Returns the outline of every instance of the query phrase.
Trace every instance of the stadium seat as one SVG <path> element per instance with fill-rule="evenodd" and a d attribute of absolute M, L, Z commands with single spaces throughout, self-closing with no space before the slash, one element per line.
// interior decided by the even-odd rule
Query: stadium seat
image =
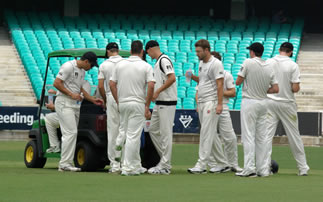
<path fill-rule="evenodd" d="M 182 86 L 178 86 L 177 88 L 177 92 L 178 98 L 185 98 L 186 96 L 186 87 Z"/>
<path fill-rule="evenodd" d="M 190 87 L 191 86 L 191 82 L 186 82 L 186 77 L 184 76 L 180 76 L 179 79 L 179 86 L 188 87 Z"/>
<path fill-rule="evenodd" d="M 187 92 L 187 97 L 190 98 L 194 98 L 195 100 L 196 92 L 196 88 L 194 87 L 188 87 Z"/>

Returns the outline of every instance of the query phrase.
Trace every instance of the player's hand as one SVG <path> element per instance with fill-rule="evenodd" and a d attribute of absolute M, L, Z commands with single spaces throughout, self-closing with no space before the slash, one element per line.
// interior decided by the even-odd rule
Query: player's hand
<path fill-rule="evenodd" d="M 52 89 L 49 89 L 48 92 L 50 94 L 56 94 L 56 91 Z"/>
<path fill-rule="evenodd" d="M 189 78 L 191 78 L 193 76 L 192 72 L 187 70 L 185 73 L 185 76 Z"/>
<path fill-rule="evenodd" d="M 223 105 L 218 104 L 216 108 L 216 114 L 221 114 L 223 109 Z"/>
<path fill-rule="evenodd" d="M 55 105 L 52 103 L 45 103 L 45 106 L 49 109 L 53 111 L 55 111 Z"/>
<path fill-rule="evenodd" d="M 72 93 L 71 97 L 73 100 L 82 101 L 83 99 L 84 98 L 80 95 L 82 94 Z"/>
<path fill-rule="evenodd" d="M 160 93 L 158 90 L 155 92 L 154 93 L 152 99 L 153 102 L 155 102 L 158 97 Z"/>
<path fill-rule="evenodd" d="M 146 120 L 150 120 L 151 118 L 151 111 L 150 113 L 149 107 L 145 107 L 145 116 Z"/>
<path fill-rule="evenodd" d="M 103 100 L 99 98 L 95 98 L 93 102 L 95 105 L 104 107 L 104 101 Z"/>

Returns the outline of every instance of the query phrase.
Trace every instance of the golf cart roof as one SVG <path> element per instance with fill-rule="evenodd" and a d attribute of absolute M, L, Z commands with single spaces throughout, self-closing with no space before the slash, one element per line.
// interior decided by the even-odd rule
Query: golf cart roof
<path fill-rule="evenodd" d="M 69 49 L 59 50 L 51 52 L 48 54 L 48 58 L 53 57 L 80 57 L 85 53 L 90 51 L 94 52 L 97 56 L 99 58 L 105 58 L 106 56 L 106 49 L 90 48 L 80 48 L 78 49 Z M 120 50 L 119 53 L 120 56 L 125 57 L 129 57 L 130 55 L 130 51 Z"/>

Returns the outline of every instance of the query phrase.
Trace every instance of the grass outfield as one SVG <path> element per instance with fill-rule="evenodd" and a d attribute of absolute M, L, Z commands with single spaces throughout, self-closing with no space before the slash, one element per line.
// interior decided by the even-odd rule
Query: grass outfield
<path fill-rule="evenodd" d="M 0 142 L 0 201 L 124 201 L 152 202 L 157 201 L 199 201 L 249 201 L 283 201 L 323 201 L 323 147 L 305 147 L 310 169 L 308 177 L 297 176 L 296 164 L 288 146 L 273 146 L 273 157 L 280 165 L 279 174 L 274 175 L 267 178 L 243 178 L 234 176 L 235 173 L 194 175 L 187 173 L 186 169 L 193 166 L 197 159 L 198 145 L 175 144 L 173 148 L 173 165 L 172 174 L 168 176 L 154 176 L 146 174 L 139 176 L 126 177 L 105 172 L 84 173 L 57 172 L 58 159 L 49 159 L 44 169 L 29 169 L 25 167 L 23 160 L 23 153 L 26 142 Z M 239 163 L 242 167 L 242 147 L 239 145 Z"/>

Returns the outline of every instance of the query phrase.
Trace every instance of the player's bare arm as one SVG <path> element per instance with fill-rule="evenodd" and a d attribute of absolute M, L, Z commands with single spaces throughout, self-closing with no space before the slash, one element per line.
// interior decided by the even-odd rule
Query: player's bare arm
<path fill-rule="evenodd" d="M 156 101 L 156 100 L 161 92 L 165 90 L 171 86 L 175 81 L 176 83 L 176 78 L 174 73 L 169 74 L 167 75 L 167 79 L 165 83 L 159 88 L 155 91 L 153 96 L 152 101 Z"/>
<path fill-rule="evenodd" d="M 81 87 L 81 92 L 82 92 L 85 99 L 91 102 L 96 105 L 100 106 L 104 104 L 104 101 L 102 99 L 98 98 L 96 98 L 90 95 L 87 91 L 82 88 Z"/>
<path fill-rule="evenodd" d="M 295 93 L 299 92 L 300 88 L 300 83 L 292 83 L 292 92 Z"/>
<path fill-rule="evenodd" d="M 99 92 L 103 99 L 106 104 L 106 93 L 104 87 L 104 79 L 99 79 L 98 86 Z"/>
<path fill-rule="evenodd" d="M 120 104 L 118 103 L 117 88 L 117 83 L 111 80 L 110 80 L 109 84 L 111 92 L 117 104 Z"/>
<path fill-rule="evenodd" d="M 154 92 L 154 88 L 155 82 L 151 81 L 149 82 L 148 83 L 147 94 L 146 98 L 145 109 L 145 115 L 146 119 L 150 119 L 151 117 L 151 113 L 149 109 L 150 103 L 151 103 Z"/>
<path fill-rule="evenodd" d="M 217 90 L 218 103 L 216 109 L 216 114 L 221 114 L 223 109 L 223 83 L 224 79 L 222 78 L 216 80 Z"/>
<path fill-rule="evenodd" d="M 196 107 L 196 112 L 198 112 L 198 90 L 196 90 L 195 99 L 197 104 Z"/>
<path fill-rule="evenodd" d="M 242 84 L 244 80 L 244 77 L 238 76 L 236 80 L 236 85 L 238 85 L 238 86 Z"/>
<path fill-rule="evenodd" d="M 64 81 L 59 78 L 56 78 L 53 85 L 54 85 L 54 87 L 64 94 L 70 97 L 75 100 L 82 101 L 82 99 L 83 99 L 81 95 L 76 93 L 72 93 L 72 92 L 65 88 L 64 83 Z"/>
<path fill-rule="evenodd" d="M 223 92 L 223 95 L 226 97 L 235 97 L 236 96 L 236 92 L 235 88 L 231 88 L 226 90 Z"/>
<path fill-rule="evenodd" d="M 268 89 L 267 93 L 269 94 L 278 93 L 279 92 L 279 88 L 278 84 L 274 84 Z"/>

